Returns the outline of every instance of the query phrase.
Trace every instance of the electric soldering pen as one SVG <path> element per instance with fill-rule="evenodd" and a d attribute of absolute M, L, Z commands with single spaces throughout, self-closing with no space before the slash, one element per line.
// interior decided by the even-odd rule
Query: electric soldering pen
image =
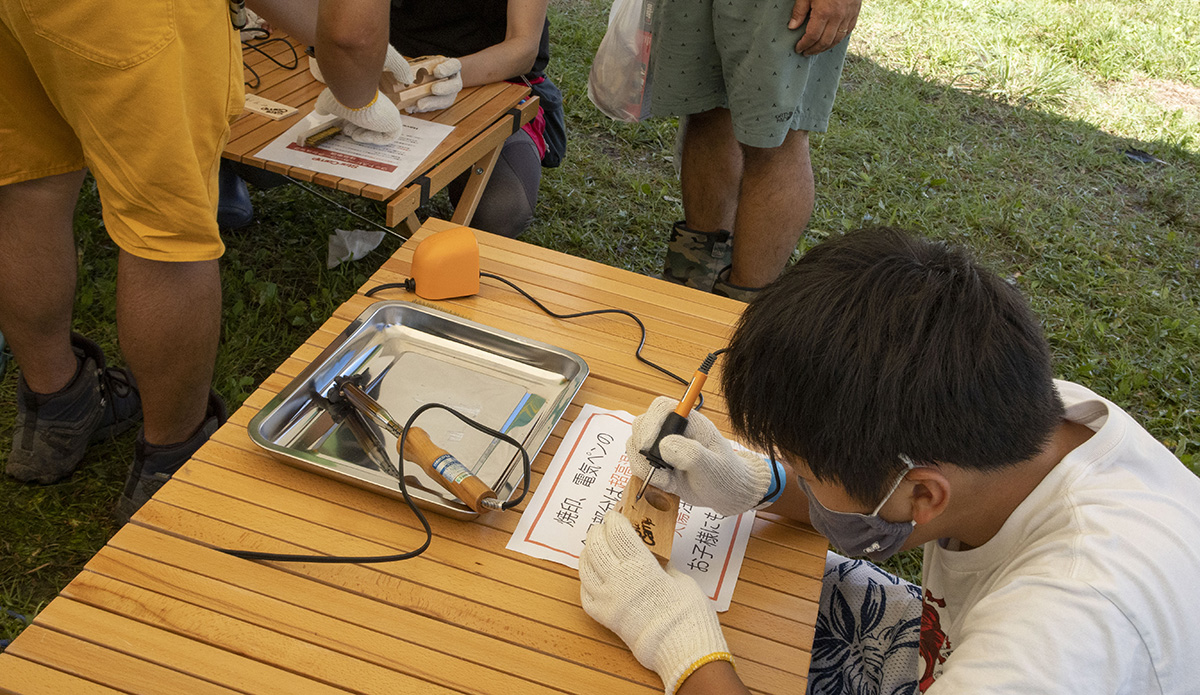
<path fill-rule="evenodd" d="M 675 409 L 668 414 L 651 445 L 640 452 L 650 463 L 652 467 L 635 498 L 640 501 L 648 487 L 655 471 L 662 469 L 670 470 L 675 468 L 661 457 L 660 447 L 662 440 L 669 435 L 684 433 L 688 422 L 687 418 L 700 395 L 701 390 L 716 359 L 726 349 L 721 349 L 709 354 L 694 374 L 684 395 Z"/>

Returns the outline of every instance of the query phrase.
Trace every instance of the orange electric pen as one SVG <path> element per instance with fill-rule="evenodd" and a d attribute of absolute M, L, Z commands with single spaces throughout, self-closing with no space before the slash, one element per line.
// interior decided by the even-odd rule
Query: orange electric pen
<path fill-rule="evenodd" d="M 662 458 L 660 450 L 661 441 L 666 437 L 673 434 L 683 434 L 688 422 L 687 418 L 700 396 L 701 390 L 716 359 L 725 350 L 721 349 L 708 355 L 702 364 L 695 372 L 684 395 L 674 410 L 667 415 L 657 436 L 650 446 L 640 452 L 646 457 L 652 467 L 635 498 L 636 501 L 642 498 L 656 470 L 661 469 L 672 470 L 674 467 Z"/>

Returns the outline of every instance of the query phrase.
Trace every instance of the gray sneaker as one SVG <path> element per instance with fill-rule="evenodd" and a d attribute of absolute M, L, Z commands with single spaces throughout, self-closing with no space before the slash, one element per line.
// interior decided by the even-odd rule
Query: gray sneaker
<path fill-rule="evenodd" d="M 183 442 L 167 446 L 158 446 L 147 443 L 144 438 L 144 432 L 139 434 L 135 446 L 135 455 L 124 490 L 118 503 L 117 514 L 118 521 L 123 524 L 168 481 L 171 477 L 227 420 L 227 410 L 223 400 L 214 392 L 210 392 L 205 419 L 193 435 Z"/>
<path fill-rule="evenodd" d="M 52 394 L 38 394 L 29 389 L 23 376 L 18 379 L 16 420 L 11 451 L 5 471 L 18 480 L 43 484 L 54 483 L 72 474 L 81 461 L 88 445 L 119 434 L 131 428 L 141 419 L 141 404 L 135 381 L 127 370 L 107 367 L 104 354 L 97 344 L 78 334 L 71 334 L 71 344 L 79 362 L 78 370 L 66 387 Z"/>
<path fill-rule="evenodd" d="M 669 238 L 663 277 L 673 282 L 705 291 L 711 291 L 719 271 L 732 263 L 732 235 L 729 231 L 703 232 L 689 228 L 682 220 L 674 224 Z"/>

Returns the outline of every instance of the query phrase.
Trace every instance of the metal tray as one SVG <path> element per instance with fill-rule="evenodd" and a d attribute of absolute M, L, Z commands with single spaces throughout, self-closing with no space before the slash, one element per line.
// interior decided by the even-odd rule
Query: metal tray
<path fill-rule="evenodd" d="M 383 300 L 368 307 L 302 372 L 251 420 L 248 433 L 254 442 L 289 463 L 397 498 L 402 498 L 396 479 L 375 467 L 347 427 L 340 426 L 320 402 L 338 376 L 367 373 L 367 389 L 401 424 L 424 403 L 435 402 L 447 405 L 493 429 L 504 431 L 524 445 L 532 461 L 588 375 L 587 362 L 572 352 L 413 303 Z M 510 499 L 521 484 L 521 457 L 512 446 L 468 426 L 444 410 L 434 409 L 422 413 L 414 424 L 424 429 L 435 443 L 444 448 L 495 489 L 501 500 Z M 411 497 L 424 508 L 464 520 L 478 515 L 439 486 L 414 463 L 406 462 L 404 470 Z M 395 436 L 372 425 L 394 463 L 398 463 Z"/>

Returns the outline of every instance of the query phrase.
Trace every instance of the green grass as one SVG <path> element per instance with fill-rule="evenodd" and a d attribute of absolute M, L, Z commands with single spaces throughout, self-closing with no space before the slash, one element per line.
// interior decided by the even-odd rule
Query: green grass
<path fill-rule="evenodd" d="M 863 224 L 887 223 L 972 248 L 985 263 L 1021 287 L 1043 317 L 1061 376 L 1087 384 L 1127 409 L 1195 471 L 1200 472 L 1200 398 L 1195 365 L 1200 364 L 1200 34 L 1200 7 L 1187 1 L 873 0 L 865 4 L 828 134 L 812 137 L 818 206 L 800 249 Z M 563 88 L 571 140 L 566 165 L 544 173 L 537 221 L 525 238 L 530 242 L 643 273 L 657 272 L 670 223 L 682 215 L 672 160 L 673 122 L 659 121 L 630 125 L 606 120 L 586 101 L 586 72 L 605 25 L 607 1 L 553 0 L 551 10 L 555 45 L 550 74 Z M 360 229 L 364 223 L 292 186 L 254 193 L 257 222 L 228 236 L 223 268 L 225 317 L 215 386 L 235 407 L 398 247 L 392 237 L 363 261 L 325 270 L 326 238 L 335 228 Z M 116 530 L 111 515 L 132 451 L 132 434 L 92 449 L 83 468 L 67 482 L 51 487 L 24 486 L 0 475 L 0 639 L 13 637 L 25 624 L 4 614 L 6 608 L 32 618 Z M 80 273 L 75 325 L 118 359 L 114 318 L 115 253 L 100 224 L 95 191 L 86 189 L 77 215 Z M 15 377 L 11 371 L 0 385 L 0 466 L 14 417 Z M 374 219 L 383 220 L 378 205 L 334 194 L 339 201 Z M 919 553 L 911 553 L 888 566 L 910 577 L 919 573 Z M 1166 164 L 1139 164 L 1123 154 L 1130 147 L 1150 152 Z M 447 216 L 445 198 L 436 198 L 425 213 Z"/>

